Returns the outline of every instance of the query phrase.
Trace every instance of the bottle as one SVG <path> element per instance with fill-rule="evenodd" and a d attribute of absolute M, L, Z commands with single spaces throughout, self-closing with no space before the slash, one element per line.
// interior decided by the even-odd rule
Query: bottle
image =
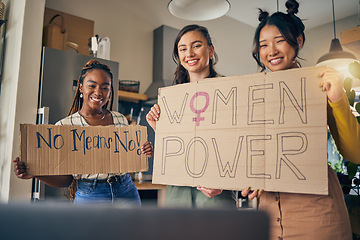
<path fill-rule="evenodd" d="M 134 178 L 135 181 L 139 183 L 142 183 L 143 181 L 143 177 L 142 172 L 136 172 Z"/>
<path fill-rule="evenodd" d="M 97 57 L 100 58 L 108 60 L 110 60 L 110 41 L 108 37 L 104 37 L 103 39 L 102 37 L 99 43 L 98 49 L 98 53 Z"/>

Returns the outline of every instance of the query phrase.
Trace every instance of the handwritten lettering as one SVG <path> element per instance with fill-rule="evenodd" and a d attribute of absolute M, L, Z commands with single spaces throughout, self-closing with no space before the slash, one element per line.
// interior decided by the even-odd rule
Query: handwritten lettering
<path fill-rule="evenodd" d="M 246 143 L 245 152 L 241 158 L 243 140 L 244 136 L 239 136 L 236 147 L 234 151 L 234 158 L 232 161 L 229 159 L 225 161 L 221 158 L 217 139 L 213 136 L 211 139 L 220 178 L 225 178 L 227 174 L 229 178 L 235 178 L 237 169 L 239 162 L 243 162 L 246 167 L 246 174 L 247 178 L 272 179 L 273 174 L 277 180 L 281 177 L 281 168 L 284 166 L 288 167 L 299 180 L 305 180 L 306 178 L 299 168 L 288 156 L 301 154 L 306 151 L 307 145 L 307 140 L 305 134 L 298 132 L 286 132 L 277 134 L 278 158 L 273 158 L 271 165 L 276 165 L 276 172 L 270 173 L 255 171 L 256 167 L 254 167 L 262 164 L 255 164 L 256 161 L 263 161 L 266 154 L 266 148 L 254 147 L 260 145 L 265 142 L 273 139 L 272 135 L 246 135 Z M 175 136 L 163 137 L 162 154 L 162 161 L 161 174 L 166 175 L 166 162 L 173 158 L 181 156 L 180 160 L 183 159 L 185 168 L 188 175 L 193 178 L 200 178 L 205 174 L 209 159 L 209 149 L 206 140 L 200 137 L 191 138 L 186 145 L 184 141 L 181 137 Z M 196 153 L 195 152 L 197 164 L 201 165 L 200 171 L 194 171 L 194 159 L 189 157 L 190 153 L 194 153 L 194 146 L 197 142 Z M 297 141 L 292 149 L 287 149 L 284 145 L 284 141 L 288 141 L 292 138 L 302 140 Z M 199 159 L 200 154 L 203 158 Z"/>
<path fill-rule="evenodd" d="M 122 149 L 126 152 L 136 151 L 137 155 L 142 155 L 140 144 L 141 140 L 141 131 L 139 130 L 135 131 L 135 139 L 131 139 L 129 135 L 129 131 L 123 131 L 122 134 L 116 131 L 113 132 L 113 137 L 106 137 L 98 135 L 88 136 L 86 130 L 80 130 L 75 128 L 71 130 L 71 151 L 77 151 L 82 150 L 84 155 L 89 151 L 96 149 L 108 149 L 113 148 L 115 153 L 119 153 Z M 40 132 L 36 132 L 37 144 L 37 148 L 42 148 L 46 147 L 49 149 L 54 149 L 58 150 L 63 148 L 66 144 L 63 136 L 59 134 L 55 134 L 53 137 L 52 128 L 48 128 L 46 137 L 43 136 L 46 135 Z"/>
<path fill-rule="evenodd" d="M 41 133 L 37 132 L 36 131 L 37 141 L 37 148 L 42 148 L 41 145 L 41 138 L 43 141 L 51 150 L 52 146 L 51 141 L 52 129 L 50 128 L 48 128 L 48 140 L 45 139 Z M 64 144 L 64 140 L 62 136 L 58 134 L 54 136 L 53 141 L 53 145 L 55 149 L 61 149 Z M 60 145 L 58 144 L 59 145 L 55 144 L 58 142 L 61 141 Z M 60 139 L 59 140 L 59 141 L 56 140 Z"/>
<path fill-rule="evenodd" d="M 322 92 L 319 86 L 321 80 L 317 76 L 322 69 L 315 67 L 298 70 L 261 73 L 247 76 L 231 77 L 222 77 L 160 89 L 159 101 L 161 116 L 157 125 L 154 162 L 153 183 L 184 186 L 200 186 L 217 189 L 239 190 L 249 187 L 263 189 L 269 191 L 327 194 L 327 165 L 319 159 L 326 159 L 326 93 Z"/>

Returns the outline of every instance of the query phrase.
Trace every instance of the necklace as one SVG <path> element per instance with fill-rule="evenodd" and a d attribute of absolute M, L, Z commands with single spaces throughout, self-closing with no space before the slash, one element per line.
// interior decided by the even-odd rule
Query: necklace
<path fill-rule="evenodd" d="M 104 112 L 103 110 L 103 115 L 100 119 L 96 120 L 90 120 L 93 122 L 98 122 L 104 119 L 106 115 L 105 111 L 106 113 L 106 109 Z M 86 116 L 81 114 L 81 116 L 82 116 L 87 120 L 89 120 L 87 116 L 86 118 Z"/>

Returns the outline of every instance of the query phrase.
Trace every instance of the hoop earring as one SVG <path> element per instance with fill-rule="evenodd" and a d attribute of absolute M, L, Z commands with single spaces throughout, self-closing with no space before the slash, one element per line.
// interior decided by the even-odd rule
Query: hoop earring
<path fill-rule="evenodd" d="M 293 61 L 293 64 L 296 64 L 297 67 L 300 67 L 300 65 L 298 61 L 297 62 L 297 58 L 296 57 Z"/>

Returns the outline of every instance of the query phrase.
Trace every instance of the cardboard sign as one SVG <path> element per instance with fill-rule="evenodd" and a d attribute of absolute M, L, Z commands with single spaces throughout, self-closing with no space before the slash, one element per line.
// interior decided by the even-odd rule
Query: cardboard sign
<path fill-rule="evenodd" d="M 161 110 L 161 115 L 156 127 L 156 136 L 154 162 L 153 183 L 186 186 L 201 186 L 216 189 L 242 190 L 249 187 L 271 191 L 324 194 L 328 194 L 327 163 L 327 142 L 326 93 L 321 90 L 320 85 L 321 79 L 317 77 L 323 68 L 312 67 L 269 73 L 261 73 L 253 75 L 207 79 L 197 82 L 162 88 L 159 91 L 158 103 Z"/>
<path fill-rule="evenodd" d="M 74 126 L 37 125 L 25 124 L 20 124 L 20 159 L 25 162 L 30 167 L 29 172 L 33 176 L 46 175 L 90 174 L 105 173 L 121 173 L 147 171 L 148 167 L 147 155 L 141 153 L 141 147 L 147 140 L 147 134 L 146 127 L 142 126 L 128 126 L 124 127 L 104 126 L 92 126 L 88 127 Z"/>

